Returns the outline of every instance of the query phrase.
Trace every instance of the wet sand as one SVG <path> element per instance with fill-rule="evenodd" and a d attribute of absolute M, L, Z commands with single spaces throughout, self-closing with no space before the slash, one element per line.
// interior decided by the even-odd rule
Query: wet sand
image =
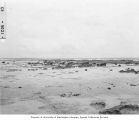
<path fill-rule="evenodd" d="M 107 64 L 107 66 L 78 67 L 74 67 L 62 69 L 53 69 L 49 66 L 44 66 L 34 65 L 27 64 L 27 62 L 22 60 L 16 61 L 18 60 L 9 60 L 4 63 L 2 59 L 0 62 L 0 114 L 139 114 L 139 74 L 135 74 L 134 72 L 127 72 L 121 73 L 120 70 L 125 70 L 129 68 L 138 71 L 139 69 L 139 65 L 131 64 L 120 64 L 120 66 L 113 64 Z"/>

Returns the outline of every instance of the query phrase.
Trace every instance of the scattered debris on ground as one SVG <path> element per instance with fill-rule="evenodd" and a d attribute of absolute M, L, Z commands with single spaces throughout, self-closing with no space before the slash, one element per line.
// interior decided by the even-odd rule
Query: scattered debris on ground
<path fill-rule="evenodd" d="M 89 105 L 91 106 L 97 108 L 95 109 L 100 109 L 105 108 L 106 104 L 105 102 L 93 102 Z"/>
<path fill-rule="evenodd" d="M 74 94 L 71 92 L 67 93 L 64 93 L 59 96 L 64 97 L 69 97 L 76 96 L 80 96 L 80 94 L 78 93 L 74 93 Z"/>

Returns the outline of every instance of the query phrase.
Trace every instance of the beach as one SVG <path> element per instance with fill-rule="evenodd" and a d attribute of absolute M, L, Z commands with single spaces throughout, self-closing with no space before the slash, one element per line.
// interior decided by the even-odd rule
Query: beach
<path fill-rule="evenodd" d="M 46 60 L 26 59 L 28 60 L 20 59 L 1 59 L 0 62 L 0 114 L 139 114 L 139 68 L 138 61 L 125 61 L 117 60 L 113 61 L 107 60 L 93 61 L 89 60 L 85 61 L 81 60 Z"/>

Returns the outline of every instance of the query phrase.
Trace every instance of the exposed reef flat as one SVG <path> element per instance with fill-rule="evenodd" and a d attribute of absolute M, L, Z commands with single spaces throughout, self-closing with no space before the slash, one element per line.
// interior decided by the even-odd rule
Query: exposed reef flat
<path fill-rule="evenodd" d="M 139 114 L 139 76 L 139 61 L 134 59 L 109 59 L 105 60 L 99 59 L 86 59 L 82 60 L 68 59 L 32 59 L 34 58 L 27 59 L 20 58 L 16 59 L 0 59 L 0 114 Z"/>

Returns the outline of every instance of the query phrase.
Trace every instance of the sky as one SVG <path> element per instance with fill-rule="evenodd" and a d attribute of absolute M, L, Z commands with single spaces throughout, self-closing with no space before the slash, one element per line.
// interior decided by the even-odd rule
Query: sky
<path fill-rule="evenodd" d="M 18 58 L 23 57 L 58 58 L 108 58 L 131 57 L 139 57 L 139 1 L 137 0 L 5 0 L 6 4 L 7 16 L 7 40 L 0 40 L 0 57 L 9 58 L 14 57 Z"/>

